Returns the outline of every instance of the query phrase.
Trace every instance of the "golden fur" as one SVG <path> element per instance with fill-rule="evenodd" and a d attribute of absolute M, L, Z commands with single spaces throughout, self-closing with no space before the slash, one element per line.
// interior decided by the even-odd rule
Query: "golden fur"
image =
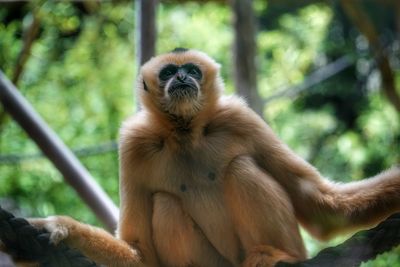
<path fill-rule="evenodd" d="M 373 225 L 394 212 L 400 210 L 400 168 L 394 168 L 370 179 L 347 184 L 335 184 L 323 178 L 316 169 L 295 154 L 279 140 L 269 127 L 239 98 L 221 96 L 223 84 L 219 74 L 219 65 L 205 54 L 197 51 L 190 50 L 185 52 L 172 52 L 153 58 L 142 67 L 138 82 L 138 90 L 143 108 L 139 113 L 125 121 L 121 129 L 120 150 L 120 220 L 117 232 L 117 239 L 103 231 L 65 217 L 55 217 L 33 222 L 54 232 L 54 242 L 63 239 L 99 263 L 112 266 L 273 266 L 278 260 L 297 261 L 306 259 L 306 252 L 299 232 L 298 221 L 317 238 L 325 239 L 339 232 Z M 203 74 L 197 96 L 179 101 L 170 98 L 157 78 L 161 68 L 167 64 L 183 65 L 189 62 L 199 66 Z"/>

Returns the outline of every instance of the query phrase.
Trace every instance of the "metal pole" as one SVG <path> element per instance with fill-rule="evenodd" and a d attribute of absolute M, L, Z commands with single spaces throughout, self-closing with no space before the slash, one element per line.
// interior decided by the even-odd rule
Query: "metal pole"
<path fill-rule="evenodd" d="M 61 172 L 65 179 L 77 192 L 109 230 L 115 230 L 118 219 L 118 209 L 112 201 L 96 182 L 87 170 L 50 127 L 46 123 L 17 89 L 6 77 L 0 70 L 0 98 L 5 110 L 11 114 L 12 116 L 34 141 L 46 156 L 50 159 L 57 169 Z"/>

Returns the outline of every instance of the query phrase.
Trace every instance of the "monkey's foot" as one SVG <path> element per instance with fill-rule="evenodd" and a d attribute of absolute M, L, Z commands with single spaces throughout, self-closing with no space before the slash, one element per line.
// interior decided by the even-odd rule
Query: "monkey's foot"
<path fill-rule="evenodd" d="M 50 233 L 50 243 L 56 245 L 63 240 L 65 240 L 69 235 L 69 230 L 67 226 L 68 225 L 69 225 L 68 221 L 72 220 L 71 219 L 67 217 L 63 216 L 50 216 L 52 217 L 44 218 L 36 218 L 28 219 L 29 223 L 40 229 L 44 229 Z"/>
<path fill-rule="evenodd" d="M 253 248 L 248 255 L 243 263 L 243 267 L 274 267 L 277 262 L 281 261 L 290 262 L 294 262 L 295 260 L 293 257 L 281 250 L 265 245 L 261 245 Z"/>

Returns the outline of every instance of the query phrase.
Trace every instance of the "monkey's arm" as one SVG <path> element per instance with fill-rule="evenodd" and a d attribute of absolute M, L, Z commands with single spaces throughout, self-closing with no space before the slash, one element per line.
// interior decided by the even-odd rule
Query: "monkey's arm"
<path fill-rule="evenodd" d="M 154 247 L 152 235 L 153 195 L 158 180 L 154 178 L 154 173 L 163 174 L 163 170 L 157 167 L 159 164 L 152 157 L 152 153 L 157 146 L 152 141 L 152 137 L 157 139 L 152 130 L 147 124 L 148 119 L 145 112 L 139 112 L 133 117 L 127 119 L 123 124 L 120 131 L 119 159 L 120 169 L 120 219 L 117 231 L 117 236 L 139 250 L 143 264 L 148 267 L 159 266 L 158 258 Z"/>
<path fill-rule="evenodd" d="M 120 155 L 120 219 L 117 231 L 117 236 L 132 246 L 138 249 L 143 263 L 147 266 L 158 266 L 158 259 L 154 247 L 152 236 L 152 219 L 153 203 L 151 187 L 151 183 L 149 178 L 155 167 L 150 167 L 151 159 L 143 160 L 139 151 L 143 151 L 142 139 L 135 137 L 133 133 L 137 133 L 141 130 L 134 128 L 133 130 L 131 125 L 122 128 L 121 134 Z"/>
<path fill-rule="evenodd" d="M 151 227 L 152 225 L 151 217 L 153 208 L 151 194 L 143 188 L 132 188 L 126 180 L 130 178 L 122 176 L 121 179 L 121 199 L 120 220 L 117 232 L 118 237 L 139 250 L 140 255 L 145 266 L 159 266 L 153 243 Z"/>
<path fill-rule="evenodd" d="M 257 126 L 251 131 L 256 157 L 258 164 L 276 179 L 288 193 L 295 208 L 296 215 L 300 221 L 311 233 L 320 238 L 325 239 L 338 232 L 352 230 L 357 228 L 370 226 L 377 223 L 400 209 L 400 167 L 393 168 L 372 178 L 345 184 L 335 184 L 323 178 L 315 168 L 291 151 L 284 143 L 279 140 L 268 126 L 258 118 L 252 117 L 253 121 Z"/>

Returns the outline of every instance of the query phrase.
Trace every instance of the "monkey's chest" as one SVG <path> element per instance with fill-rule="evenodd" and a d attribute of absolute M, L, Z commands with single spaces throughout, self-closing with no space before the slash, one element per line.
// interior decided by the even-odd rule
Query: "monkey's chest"
<path fill-rule="evenodd" d="M 224 201 L 223 182 L 225 160 L 221 159 L 212 161 L 204 160 L 205 161 L 198 160 L 194 165 L 186 159 L 185 166 L 178 164 L 176 169 L 170 170 L 167 174 L 167 191 L 178 197 L 181 203 L 183 210 L 206 237 L 217 251 L 226 258 L 234 258 L 233 254 L 237 249 L 239 242 L 227 209 Z"/>

